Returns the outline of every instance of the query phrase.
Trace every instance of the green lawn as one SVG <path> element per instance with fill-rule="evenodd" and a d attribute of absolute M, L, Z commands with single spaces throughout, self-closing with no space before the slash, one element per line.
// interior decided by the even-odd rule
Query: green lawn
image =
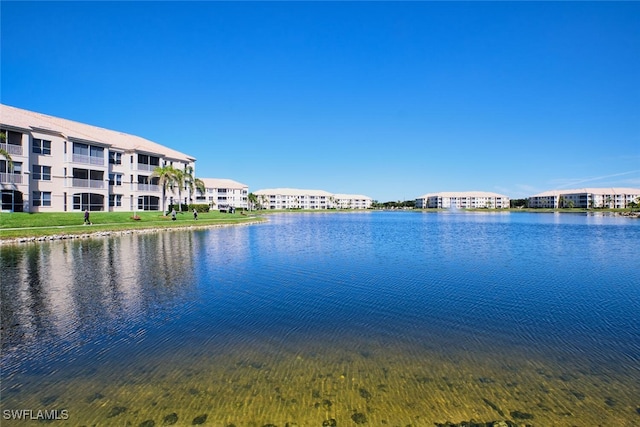
<path fill-rule="evenodd" d="M 253 215 L 229 214 L 216 211 L 205 213 L 199 213 L 197 222 L 193 218 L 192 212 L 178 213 L 176 221 L 172 221 L 170 217 L 163 217 L 159 211 L 144 211 L 135 213 L 141 218 L 134 221 L 132 212 L 90 212 L 90 220 L 93 225 L 87 226 L 83 225 L 84 219 L 84 212 L 44 213 L 0 213 L 0 239 L 10 239 L 20 237 L 35 237 L 59 234 L 80 234 L 104 231 L 111 231 L 152 228 L 173 228 L 189 226 L 202 226 L 218 224 L 232 224 L 259 220 L 263 219 Z"/>

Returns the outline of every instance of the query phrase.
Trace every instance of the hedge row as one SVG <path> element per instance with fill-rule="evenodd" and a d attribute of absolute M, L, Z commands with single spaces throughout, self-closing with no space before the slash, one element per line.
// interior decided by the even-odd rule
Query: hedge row
<path fill-rule="evenodd" d="M 202 213 L 209 212 L 210 208 L 208 204 L 182 204 L 181 206 L 182 212 L 191 212 L 195 209 L 197 212 Z M 180 208 L 177 204 L 173 204 L 168 206 L 168 212 L 170 212 L 174 209 L 178 212 Z"/>

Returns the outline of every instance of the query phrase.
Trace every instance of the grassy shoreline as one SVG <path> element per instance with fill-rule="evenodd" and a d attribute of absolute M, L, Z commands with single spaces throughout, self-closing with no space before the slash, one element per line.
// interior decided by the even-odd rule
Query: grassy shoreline
<path fill-rule="evenodd" d="M 36 238 L 56 236 L 60 238 L 71 236 L 82 236 L 121 232 L 156 231 L 190 228 L 204 228 L 255 223 L 265 221 L 262 217 L 251 214 L 244 215 L 239 213 L 231 214 L 217 212 L 200 213 L 195 221 L 191 212 L 178 213 L 176 222 L 169 217 L 162 216 L 158 211 L 147 211 L 135 213 L 140 219 L 134 221 L 132 212 L 92 212 L 90 216 L 91 225 L 83 225 L 83 213 L 0 213 L 0 243 L 7 243 Z"/>

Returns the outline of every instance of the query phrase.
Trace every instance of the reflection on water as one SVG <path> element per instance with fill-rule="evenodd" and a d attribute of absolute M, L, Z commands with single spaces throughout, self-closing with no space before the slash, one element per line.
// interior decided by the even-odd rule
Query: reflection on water
<path fill-rule="evenodd" d="M 67 410 L 71 425 L 234 425 L 239 426 L 288 425 L 378 425 L 427 426 L 447 422 L 508 420 L 536 426 L 638 425 L 640 418 L 640 279 L 637 273 L 640 223 L 626 218 L 544 214 L 388 213 L 272 215 L 268 224 L 209 230 L 173 232 L 0 248 L 2 320 L 2 415 L 6 409 Z M 2 425 L 32 425 L 37 422 L 4 419 Z"/>

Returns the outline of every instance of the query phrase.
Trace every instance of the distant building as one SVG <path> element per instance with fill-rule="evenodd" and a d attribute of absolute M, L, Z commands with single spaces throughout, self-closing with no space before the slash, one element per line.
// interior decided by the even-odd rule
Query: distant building
<path fill-rule="evenodd" d="M 630 202 L 635 202 L 640 195 L 640 188 L 619 188 L 588 188 L 561 190 L 554 190 L 548 191 L 534 195 L 529 198 L 529 207 L 534 208 L 551 208 L 553 209 L 574 207 L 586 209 L 591 208 L 626 208 Z"/>
<path fill-rule="evenodd" d="M 314 190 L 283 188 L 265 189 L 254 192 L 258 199 L 258 204 L 267 209 L 331 209 L 335 208 L 354 209 L 368 209 L 373 201 L 369 196 L 341 194 L 335 194 L 322 190 Z"/>
<path fill-rule="evenodd" d="M 477 208 L 500 209 L 510 208 L 510 200 L 508 196 L 502 195 L 497 193 L 487 192 L 471 191 L 469 192 L 450 192 L 428 193 L 416 199 L 416 208 L 420 209 L 433 208 L 447 209 L 449 208 L 468 209 Z"/>
<path fill-rule="evenodd" d="M 336 208 L 341 209 L 369 209 L 372 204 L 372 198 L 363 195 L 345 194 L 334 194 L 333 198 Z"/>
<path fill-rule="evenodd" d="M 244 209 L 248 209 L 248 200 L 249 186 L 230 179 L 210 178 L 201 178 L 205 186 L 205 194 L 197 194 L 196 203 L 208 203 L 211 208 L 217 209 L 221 207 L 230 207 Z"/>
<path fill-rule="evenodd" d="M 161 210 L 163 205 L 162 190 L 157 177 L 151 176 L 155 167 L 170 165 L 182 170 L 195 166 L 195 158 L 149 140 L 132 135 L 0 104 L 0 129 L 7 137 L 0 145 L 12 158 L 12 166 L 0 155 L 1 210 L 33 212 Z M 168 188 L 165 194 L 166 206 L 178 196 L 177 188 Z M 186 195 L 186 189 L 182 189 L 181 195 Z"/>

